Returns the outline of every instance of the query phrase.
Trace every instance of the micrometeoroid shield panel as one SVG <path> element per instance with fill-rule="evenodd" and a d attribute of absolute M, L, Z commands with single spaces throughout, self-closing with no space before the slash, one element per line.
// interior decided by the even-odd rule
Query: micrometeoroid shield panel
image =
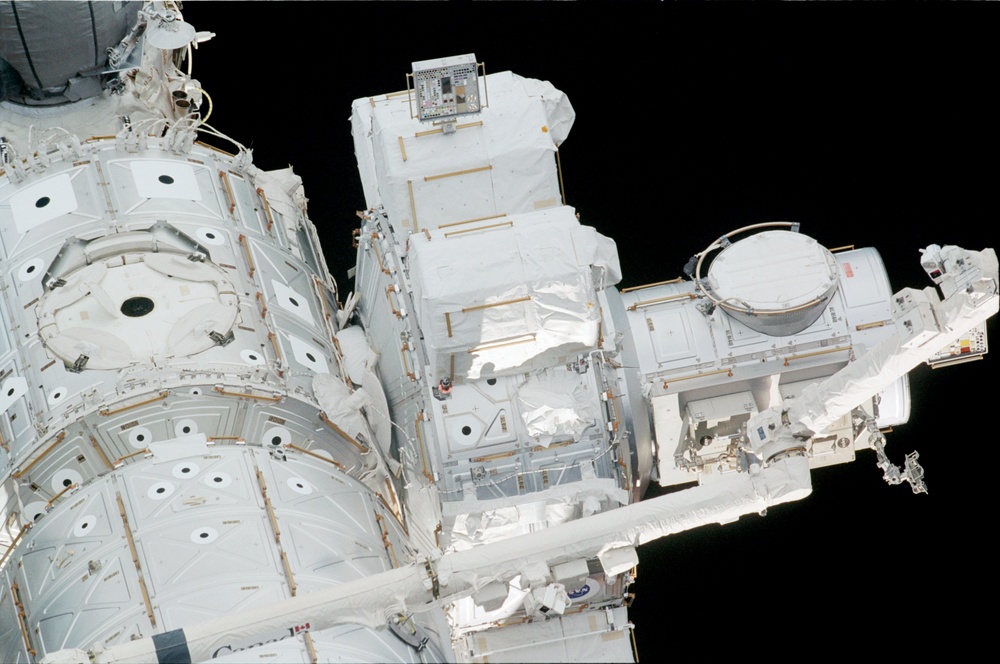
<path fill-rule="evenodd" d="M 474 53 L 460 56 L 422 61 L 412 63 L 414 84 L 417 98 L 418 116 L 421 121 L 455 117 L 461 115 L 476 113 L 480 111 L 479 81 L 477 65 Z"/>

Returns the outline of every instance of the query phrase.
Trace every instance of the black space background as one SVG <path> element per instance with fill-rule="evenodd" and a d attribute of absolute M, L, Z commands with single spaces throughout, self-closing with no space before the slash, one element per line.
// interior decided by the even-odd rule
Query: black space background
<path fill-rule="evenodd" d="M 604 3 L 187 2 L 185 19 L 218 36 L 195 51 L 194 73 L 215 102 L 210 124 L 253 148 L 256 165 L 268 169 L 292 165 L 304 179 L 311 213 L 342 296 L 353 288 L 345 272 L 354 263 L 350 234 L 364 201 L 357 175 L 348 121 L 352 99 L 402 89 L 412 61 L 473 52 L 489 72 L 506 70 L 549 81 L 568 94 L 578 118 L 561 154 L 566 196 L 584 221 L 617 241 L 626 287 L 677 277 L 687 258 L 730 229 L 761 221 L 792 220 L 826 246 L 877 246 L 895 288 L 930 285 L 919 265 L 919 249 L 931 243 L 997 247 L 997 116 L 998 8 L 984 5 L 863 3 L 696 4 Z M 884 484 L 872 453 L 862 453 L 854 464 L 815 471 L 813 496 L 727 526 L 706 527 L 642 547 L 632 612 L 641 662 L 680 656 L 809 658 L 816 657 L 912 656 L 942 646 L 962 660 L 993 633 L 987 623 L 998 580 L 992 538 L 997 437 L 996 356 L 939 372 L 923 367 L 911 374 L 913 415 L 888 438 L 890 458 L 901 465 L 905 452 L 919 450 L 930 494 Z"/>

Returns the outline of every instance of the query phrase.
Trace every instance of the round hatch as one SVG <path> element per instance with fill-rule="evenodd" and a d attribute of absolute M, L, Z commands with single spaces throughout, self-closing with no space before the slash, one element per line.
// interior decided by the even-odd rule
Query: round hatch
<path fill-rule="evenodd" d="M 773 336 L 784 336 L 803 331 L 819 318 L 838 285 L 837 263 L 832 253 L 813 239 L 795 232 L 775 230 L 762 232 L 732 244 L 723 250 L 712 263 L 708 272 L 708 284 L 720 308 L 753 330 Z"/>
<path fill-rule="evenodd" d="M 40 335 L 47 348 L 70 366 L 76 363 L 86 369 L 119 369 L 135 363 L 155 361 L 157 357 L 185 357 L 202 352 L 216 345 L 213 333 L 226 335 L 236 322 L 239 307 L 234 287 L 221 268 L 207 261 L 197 262 L 175 253 L 133 252 L 90 264 L 63 276 L 60 282 L 42 297 L 37 310 Z"/>

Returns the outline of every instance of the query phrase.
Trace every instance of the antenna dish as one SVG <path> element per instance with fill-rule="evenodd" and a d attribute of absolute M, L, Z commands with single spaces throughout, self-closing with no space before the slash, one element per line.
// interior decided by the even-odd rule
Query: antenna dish
<path fill-rule="evenodd" d="M 145 34 L 148 43 L 156 48 L 164 50 L 171 50 L 187 46 L 196 36 L 196 31 L 193 26 L 180 20 L 174 20 L 172 13 L 165 16 L 155 15 L 150 18 Z"/>

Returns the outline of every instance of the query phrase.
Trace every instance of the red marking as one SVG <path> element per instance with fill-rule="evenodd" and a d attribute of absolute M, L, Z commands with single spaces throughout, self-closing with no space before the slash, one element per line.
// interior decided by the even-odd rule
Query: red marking
<path fill-rule="evenodd" d="M 294 632 L 297 633 L 308 631 L 310 630 L 310 623 L 306 623 L 306 624 L 294 627 Z"/>
<path fill-rule="evenodd" d="M 844 272 L 847 278 L 852 278 L 854 275 L 853 270 L 850 264 L 846 262 L 842 264 L 845 271 Z"/>

